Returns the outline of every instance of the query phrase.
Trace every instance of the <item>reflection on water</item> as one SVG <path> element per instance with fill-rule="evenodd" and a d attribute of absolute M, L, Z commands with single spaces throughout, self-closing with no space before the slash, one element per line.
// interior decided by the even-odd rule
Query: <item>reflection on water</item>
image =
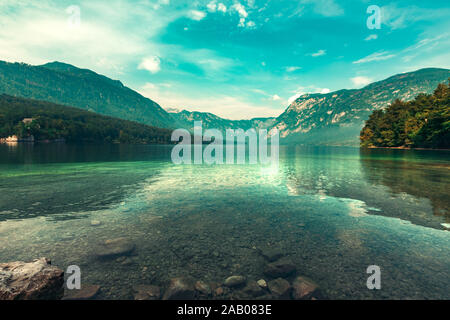
<path fill-rule="evenodd" d="M 232 274 L 242 274 L 253 280 L 262 279 L 265 262 L 257 250 L 269 246 L 280 249 L 296 263 L 299 274 L 315 279 L 330 299 L 360 299 L 449 298 L 450 233 L 441 226 L 448 218 L 449 154 L 405 151 L 363 150 L 348 148 L 325 148 L 281 147 L 279 167 L 242 165 L 204 166 L 174 166 L 170 161 L 170 146 L 78 146 L 56 145 L 18 146 L 13 148 L 0 145 L 0 261 L 27 260 L 45 256 L 61 267 L 76 264 L 82 268 L 84 282 L 102 285 L 100 299 L 132 298 L 132 286 L 143 283 L 165 286 L 172 277 L 183 275 L 210 282 L 219 283 Z M 100 261 L 94 257 L 101 241 L 124 237 L 136 244 L 135 255 L 120 260 Z M 379 265 L 383 272 L 382 291 L 371 291 L 366 288 L 366 267 L 373 264 Z M 225 298 L 249 298 L 231 291 Z M 101 224 L 90 224 L 94 220 Z"/>

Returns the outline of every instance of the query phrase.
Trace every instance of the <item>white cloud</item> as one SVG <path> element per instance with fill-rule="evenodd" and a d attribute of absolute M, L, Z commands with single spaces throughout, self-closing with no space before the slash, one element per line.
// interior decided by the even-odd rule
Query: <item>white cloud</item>
<path fill-rule="evenodd" d="M 367 56 L 363 58 L 353 62 L 353 64 L 358 64 L 371 62 L 376 61 L 381 61 L 390 59 L 396 56 L 386 51 L 379 51 L 381 52 L 376 52 Z"/>
<path fill-rule="evenodd" d="M 245 24 L 247 16 L 248 18 L 248 13 L 243 5 L 238 2 L 239 3 L 235 3 L 231 8 L 237 12 L 240 18 L 239 21 L 238 27 L 245 27 L 246 23 Z"/>
<path fill-rule="evenodd" d="M 146 70 L 152 73 L 153 74 L 158 73 L 161 69 L 161 63 L 160 58 L 156 56 L 151 56 L 153 57 L 148 57 L 143 59 L 141 63 L 139 64 L 138 69 L 142 70 Z"/>
<path fill-rule="evenodd" d="M 218 2 L 214 0 L 207 4 L 207 10 L 212 13 L 214 13 L 217 11 L 224 13 L 228 12 L 227 11 L 227 7 L 222 3 L 216 3 Z"/>
<path fill-rule="evenodd" d="M 290 67 L 286 67 L 286 71 L 289 72 L 294 72 L 299 70 L 302 69 L 301 67 L 297 66 L 288 66 Z"/>
<path fill-rule="evenodd" d="M 231 8 L 237 11 L 240 17 L 243 18 L 247 18 L 248 16 L 248 14 L 245 8 L 242 4 L 238 3 L 235 3 Z"/>
<path fill-rule="evenodd" d="M 278 95 L 276 94 L 272 96 L 272 100 L 274 101 L 281 100 L 281 97 Z"/>
<path fill-rule="evenodd" d="M 322 50 L 320 50 L 317 52 L 311 54 L 312 57 L 318 57 L 326 55 L 326 50 L 320 49 Z"/>
<path fill-rule="evenodd" d="M 373 82 L 374 81 L 370 78 L 362 76 L 356 76 L 358 77 L 351 78 L 351 80 L 356 87 L 362 87 L 367 85 Z"/>
<path fill-rule="evenodd" d="M 190 19 L 197 21 L 199 21 L 205 18 L 207 14 L 205 12 L 196 10 L 190 10 L 187 15 Z"/>
<path fill-rule="evenodd" d="M 246 27 L 252 28 L 256 26 L 255 22 L 253 21 L 248 21 L 246 25 L 248 26 Z"/>
<path fill-rule="evenodd" d="M 217 2 L 215 1 L 211 1 L 211 2 L 206 5 L 208 6 L 206 6 L 209 12 L 214 12 L 212 13 L 216 12 L 217 8 Z"/>
<path fill-rule="evenodd" d="M 222 12 L 225 13 L 227 12 L 227 8 L 223 3 L 219 3 L 217 7 L 217 10 Z"/>
<path fill-rule="evenodd" d="M 374 40 L 378 39 L 378 35 L 376 34 L 372 34 L 368 36 L 363 40 L 367 41 Z"/>
<path fill-rule="evenodd" d="M 313 7 L 313 11 L 316 13 L 326 17 L 340 16 L 344 14 L 344 12 L 343 8 L 338 5 L 334 0 L 301 0 L 300 3 L 303 4 L 310 5 Z"/>
<path fill-rule="evenodd" d="M 157 102 L 165 109 L 184 109 L 192 111 L 209 112 L 224 118 L 237 120 L 242 119 L 250 119 L 256 117 L 273 117 L 278 116 L 283 112 L 284 108 L 274 109 L 264 105 L 255 104 L 254 102 L 248 102 L 241 98 L 234 96 L 226 95 L 215 92 L 211 93 L 205 93 L 202 95 L 196 95 L 194 92 L 190 97 L 185 93 L 190 91 L 176 87 L 166 88 L 156 84 L 147 83 L 138 91 L 143 95 Z M 183 95 L 178 93 L 183 91 Z"/>

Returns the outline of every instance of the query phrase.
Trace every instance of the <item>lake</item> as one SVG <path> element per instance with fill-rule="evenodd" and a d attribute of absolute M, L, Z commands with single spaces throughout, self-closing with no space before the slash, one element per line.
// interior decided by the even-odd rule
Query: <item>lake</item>
<path fill-rule="evenodd" d="M 133 285 L 152 284 L 166 287 L 171 278 L 185 276 L 211 283 L 220 283 L 232 275 L 242 275 L 251 280 L 266 279 L 263 272 L 267 262 L 259 251 L 268 248 L 279 250 L 296 264 L 297 274 L 306 276 L 318 283 L 325 297 L 331 299 L 450 299 L 450 232 L 444 229 L 450 222 L 450 151 L 386 150 L 361 150 L 357 148 L 280 146 L 280 162 L 278 166 L 248 165 L 173 165 L 170 158 L 171 146 L 84 145 L 78 146 L 61 144 L 37 145 L 20 144 L 15 146 L 0 145 L 0 261 L 29 261 L 41 257 L 51 258 L 53 264 L 65 269 L 70 265 L 79 265 L 82 271 L 82 283 L 97 284 L 102 287 L 98 299 L 133 299 Z M 131 256 L 114 259 L 98 259 L 96 255 L 99 246 L 108 239 L 126 238 L 136 246 Z M 365 271 L 371 264 L 381 267 L 381 290 L 369 290 L 365 284 L 369 275 Z M 225 298 L 249 298 L 240 292 L 225 293 Z"/>

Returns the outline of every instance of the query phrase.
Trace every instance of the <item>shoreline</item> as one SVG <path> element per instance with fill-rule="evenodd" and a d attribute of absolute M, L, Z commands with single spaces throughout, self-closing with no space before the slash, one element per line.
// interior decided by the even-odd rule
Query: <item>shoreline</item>
<path fill-rule="evenodd" d="M 360 149 L 384 149 L 403 150 L 419 150 L 436 151 L 450 151 L 450 149 L 446 149 L 430 148 L 420 148 L 402 147 L 378 147 L 373 146 L 369 147 L 360 147 Z"/>

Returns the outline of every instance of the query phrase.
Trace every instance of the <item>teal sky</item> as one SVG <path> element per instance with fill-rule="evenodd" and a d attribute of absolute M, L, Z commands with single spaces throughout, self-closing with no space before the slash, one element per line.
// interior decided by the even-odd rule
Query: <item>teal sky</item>
<path fill-rule="evenodd" d="M 74 1 L 40 1 L 0 0 L 0 60 L 15 61 L 38 64 L 54 61 L 61 61 L 92 70 L 120 80 L 126 85 L 159 103 L 163 107 L 211 112 L 224 117 L 234 119 L 279 115 L 296 96 L 309 92 L 325 92 L 348 88 L 359 88 L 373 81 L 380 80 L 395 74 L 427 67 L 450 68 L 450 2 L 446 0 L 421 1 L 413 0 L 386 1 L 382 0 L 295 0 L 224 0 L 190 1 L 178 0 L 100 1 L 92 0 Z M 377 5 L 381 10 L 381 29 L 369 29 L 366 22 L 370 15 L 366 9 L 371 5 Z M 80 19 L 78 24 L 76 8 L 80 8 Z"/>

